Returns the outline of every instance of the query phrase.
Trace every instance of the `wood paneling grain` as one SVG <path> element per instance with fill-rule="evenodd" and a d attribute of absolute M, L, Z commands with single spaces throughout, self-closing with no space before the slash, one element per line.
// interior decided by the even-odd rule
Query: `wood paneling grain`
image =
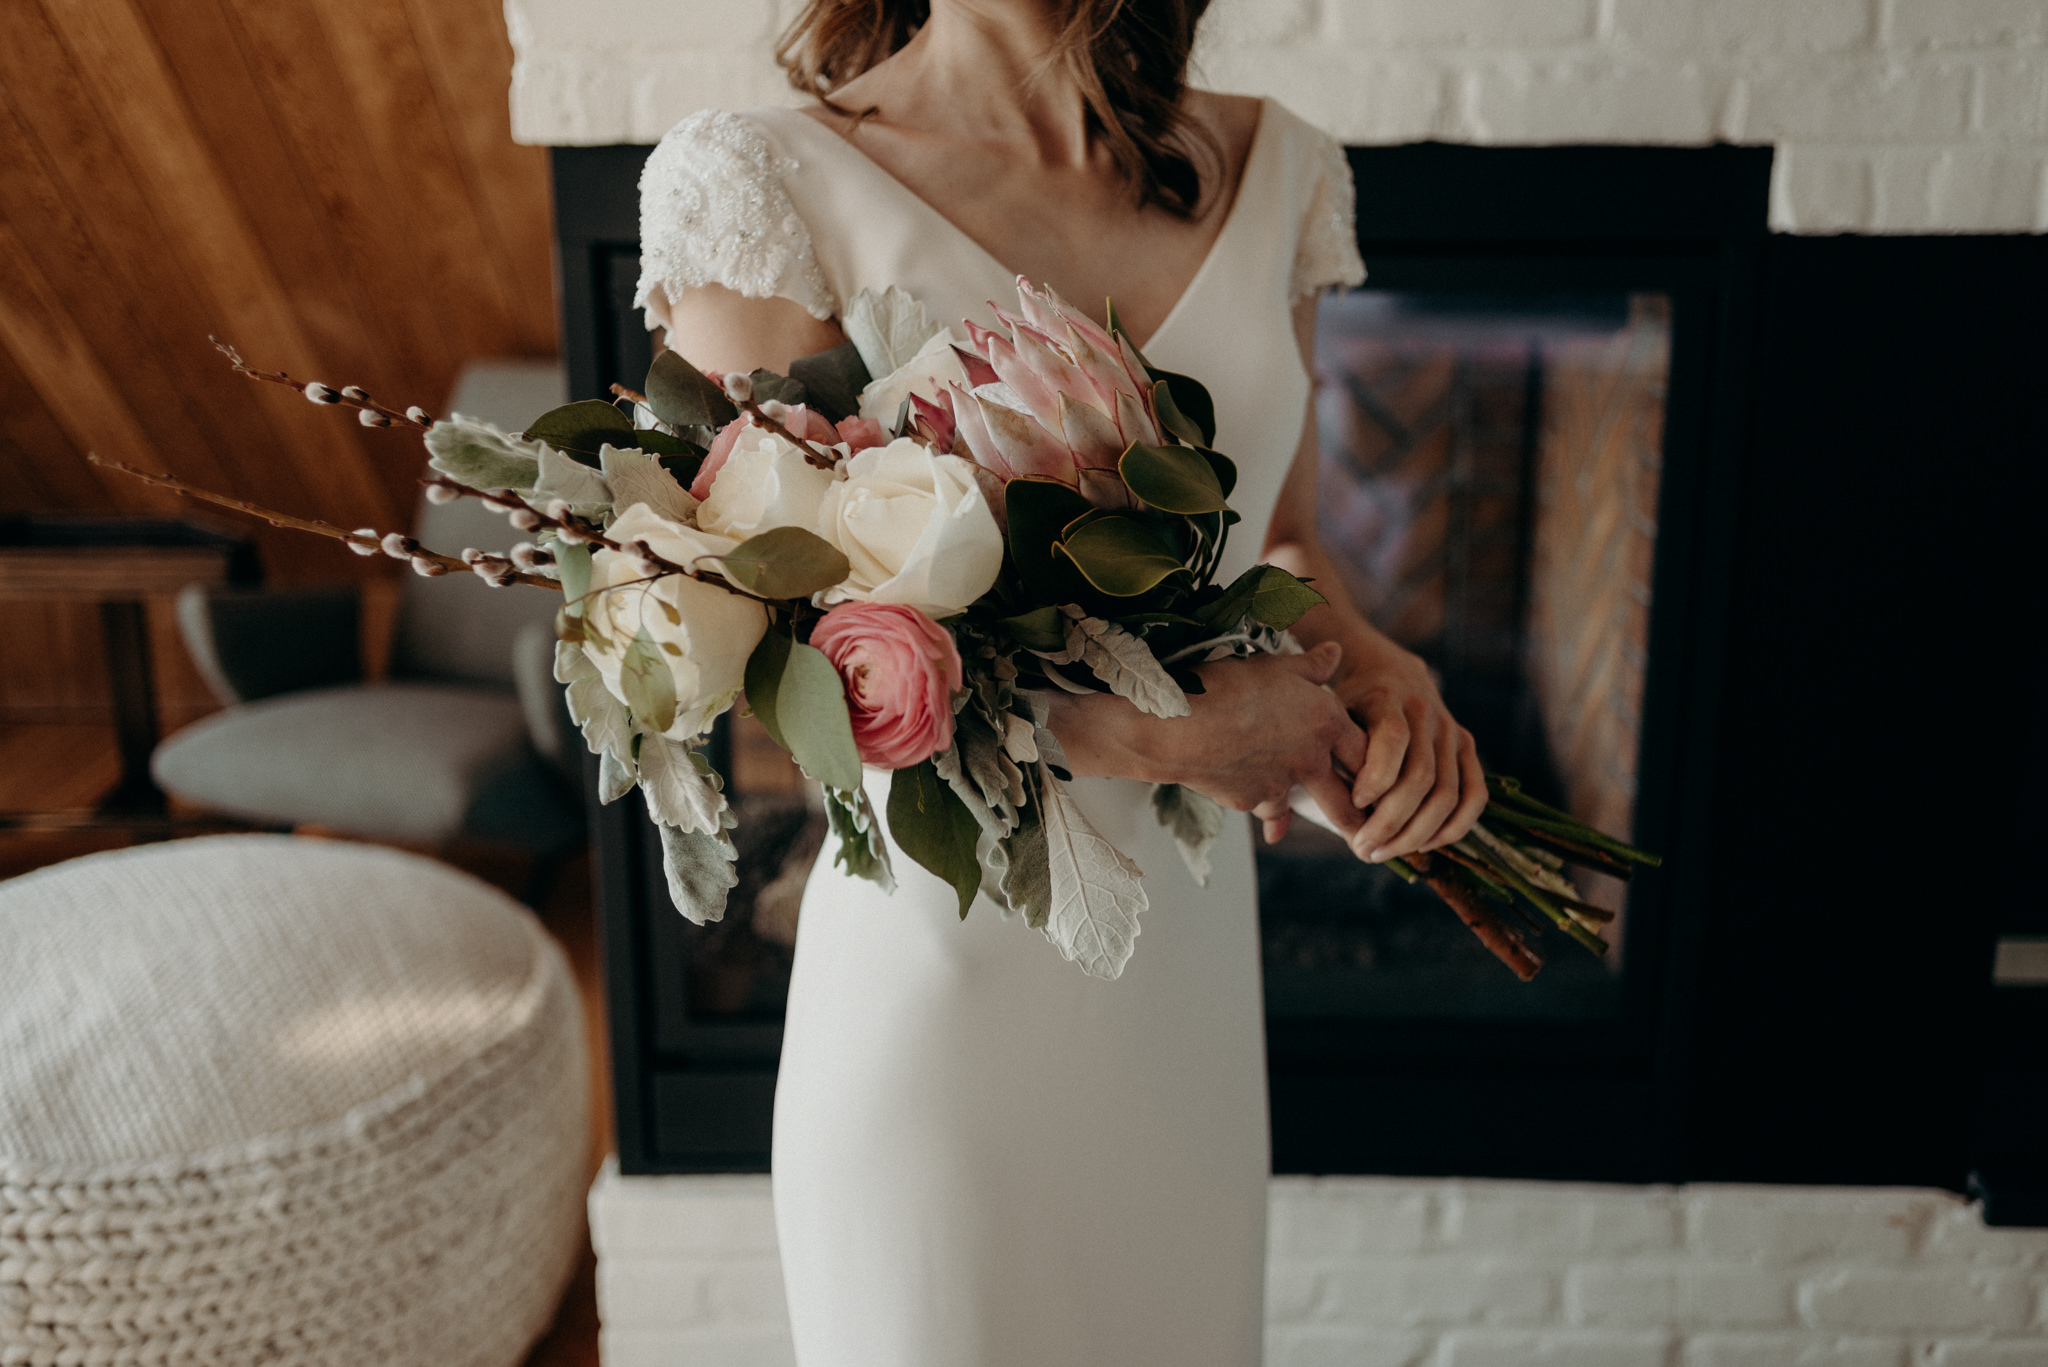
<path fill-rule="evenodd" d="M 404 526 L 416 504 L 417 438 L 355 427 L 348 415 L 233 375 L 207 343 L 209 333 L 236 343 L 253 365 L 366 388 L 388 400 L 440 408 L 461 363 L 471 357 L 552 355 L 556 349 L 545 152 L 511 143 L 506 95 L 512 54 L 495 0 L 23 0 L 0 6 L 0 512 L 183 506 L 82 462 L 88 449 L 275 506 L 348 525 Z M 8 615 L 33 641 L 0 640 L 0 717 L 87 709 L 103 692 L 96 640 L 18 605 Z M 267 527 L 256 532 L 270 577 L 284 582 L 388 574 L 391 566 Z"/>

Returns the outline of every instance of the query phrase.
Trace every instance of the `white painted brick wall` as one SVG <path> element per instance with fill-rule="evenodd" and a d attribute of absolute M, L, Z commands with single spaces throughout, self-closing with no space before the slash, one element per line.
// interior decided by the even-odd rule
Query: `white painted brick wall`
<path fill-rule="evenodd" d="M 1428 139 L 1485 144 L 1744 142 L 1779 148 L 1771 223 L 1784 232 L 2048 232 L 2048 0 L 1215 0 L 1197 59 L 1206 82 L 1220 89 L 1274 95 L 1351 144 L 1392 144 Z M 649 142 L 694 108 L 790 102 L 794 98 L 771 61 L 772 41 L 798 0 L 616 0 L 595 10 L 581 0 L 505 0 L 516 58 L 511 92 L 515 137 L 537 143 Z"/>
<path fill-rule="evenodd" d="M 2048 1231 L 1986 1230 L 1973 1208 L 1947 1193 L 1914 1190 L 1709 1186 L 1662 1188 L 1412 1179 L 1280 1177 L 1271 1186 L 1267 1367 L 1994 1367 L 2048 1366 Z M 792 1362 L 766 1177 L 621 1178 L 608 1170 L 591 1192 L 604 1367 L 788 1367 Z"/>

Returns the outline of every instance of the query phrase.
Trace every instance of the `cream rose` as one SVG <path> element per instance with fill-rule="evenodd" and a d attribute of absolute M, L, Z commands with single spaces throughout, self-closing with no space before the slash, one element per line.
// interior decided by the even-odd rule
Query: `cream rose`
<path fill-rule="evenodd" d="M 675 717 L 662 734 L 684 741 L 702 734 L 740 693 L 746 661 L 767 630 L 768 618 L 763 604 L 716 585 L 673 573 L 648 581 L 637 554 L 599 549 L 593 554 L 586 616 L 600 626 L 604 640 L 589 635 L 583 648 L 601 674 L 607 690 L 631 708 L 635 699 L 623 682 L 630 645 L 644 631 L 673 682 Z M 701 556 L 722 554 L 737 545 L 733 539 L 693 529 L 660 516 L 645 504 L 635 504 L 616 520 L 607 536 L 629 547 L 638 541 L 672 564 L 689 565 Z M 636 717 L 652 730 L 656 718 Z M 635 664 L 648 659 L 643 647 Z"/>
<path fill-rule="evenodd" d="M 951 383 L 967 384 L 968 378 L 964 368 L 953 349 L 954 338 L 950 332 L 942 329 L 927 340 L 913 356 L 890 374 L 872 381 L 861 391 L 859 416 L 887 425 L 894 423 L 905 399 L 913 392 L 934 403 Z"/>
<path fill-rule="evenodd" d="M 797 445 L 770 430 L 749 424 L 741 428 L 710 483 L 696 517 L 700 528 L 739 542 L 774 527 L 794 526 L 809 530 L 816 529 L 819 507 L 833 481 L 833 472 L 812 466 Z"/>
<path fill-rule="evenodd" d="M 962 611 L 993 586 L 1002 564 L 1003 540 L 967 460 L 938 454 L 913 439 L 900 438 L 884 446 L 862 451 L 841 464 L 842 478 L 831 486 L 819 511 L 819 533 L 845 553 L 852 568 L 845 582 L 819 596 L 823 604 L 851 600 L 910 605 L 936 618 Z"/>

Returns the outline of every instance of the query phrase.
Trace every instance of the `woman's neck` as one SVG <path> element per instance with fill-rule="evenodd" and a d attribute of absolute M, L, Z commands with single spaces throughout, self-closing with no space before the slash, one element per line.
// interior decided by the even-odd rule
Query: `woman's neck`
<path fill-rule="evenodd" d="M 856 109 L 874 107 L 885 122 L 910 129 L 943 130 L 978 141 L 1011 146 L 1015 151 L 1048 166 L 1081 167 L 1092 160 L 1085 98 L 1060 64 L 1047 64 L 1059 31 L 1050 7 L 1030 0 L 932 0 L 929 19 L 903 49 L 835 94 L 835 103 Z"/>

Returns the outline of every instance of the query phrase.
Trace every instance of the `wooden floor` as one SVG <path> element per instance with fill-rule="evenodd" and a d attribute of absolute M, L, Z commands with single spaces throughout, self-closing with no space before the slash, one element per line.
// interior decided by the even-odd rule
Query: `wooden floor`
<path fill-rule="evenodd" d="M 0 813 L 27 811 L 88 813 L 118 778 L 119 767 L 111 727 L 90 725 L 0 725 Z M 583 999 L 592 1080 L 590 1177 L 612 1147 L 609 1081 L 589 859 L 579 856 L 558 871 L 539 911 L 542 922 L 563 946 Z M 598 1325 L 595 1298 L 595 1261 L 586 1242 L 552 1327 L 528 1356 L 526 1367 L 596 1367 Z M 0 880 L 68 859 L 132 844 L 135 838 L 127 831 L 88 828 L 41 831 L 0 830 Z M 529 870 L 523 858 L 481 848 L 433 852 L 447 861 L 517 896 L 525 889 Z"/>

